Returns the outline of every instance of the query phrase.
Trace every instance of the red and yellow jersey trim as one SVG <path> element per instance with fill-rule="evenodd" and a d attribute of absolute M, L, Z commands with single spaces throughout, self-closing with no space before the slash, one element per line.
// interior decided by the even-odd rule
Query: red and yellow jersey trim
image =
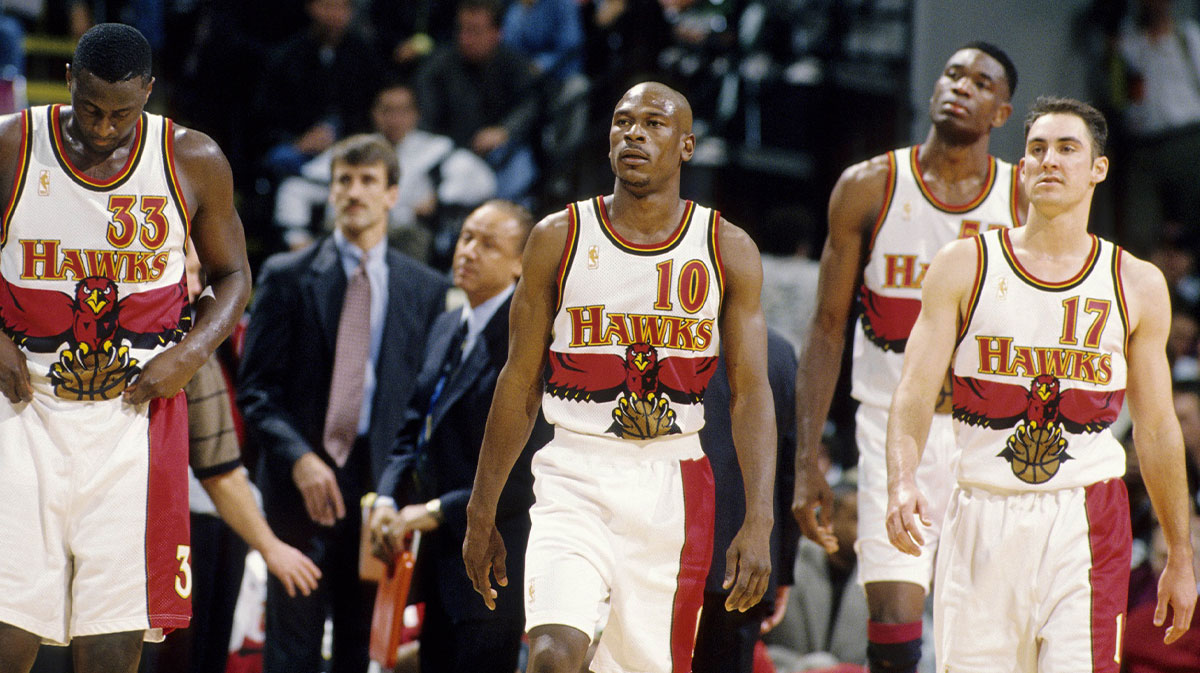
<path fill-rule="evenodd" d="M 8 204 L 0 221 L 0 246 L 6 245 L 10 222 L 25 186 L 31 154 L 32 138 L 32 117 L 30 111 L 27 109 L 21 112 L 21 139 L 17 158 L 18 164 L 13 179 L 13 183 L 9 198 Z"/>
<path fill-rule="evenodd" d="M 1061 291 L 1069 289 L 1077 285 L 1084 280 L 1095 266 L 1099 257 L 1099 239 L 1094 235 L 1090 235 L 1092 245 L 1088 257 L 1080 270 L 1068 279 L 1057 282 L 1051 282 L 1040 280 L 1023 267 L 1012 249 L 1010 235 L 1010 229 L 1003 229 L 1001 233 L 1001 249 L 1006 260 L 1017 275 L 1023 280 L 1036 288 L 1053 291 Z"/>
<path fill-rule="evenodd" d="M 1010 207 L 1013 226 L 1015 227 L 1024 226 L 1024 220 L 1020 211 L 1020 188 L 1021 186 L 1018 165 L 1013 165 L 1011 171 Z"/>
<path fill-rule="evenodd" d="M 725 288 L 723 261 L 720 250 L 719 239 L 719 231 L 722 220 L 720 212 L 715 209 L 711 211 L 711 216 L 709 229 L 710 243 L 709 249 L 712 255 L 712 262 L 717 278 L 717 286 L 719 295 L 718 305 L 721 305 L 724 296 Z"/>
<path fill-rule="evenodd" d="M 872 251 L 879 232 L 887 217 L 896 189 L 897 176 L 895 151 L 890 151 L 886 154 L 888 165 L 888 170 L 883 201 L 873 226 L 871 234 L 867 244 L 867 254 Z"/>
<path fill-rule="evenodd" d="M 51 144 L 55 157 L 60 165 L 72 180 L 81 186 L 95 191 L 112 189 L 120 186 L 132 175 L 145 149 L 146 113 L 143 112 L 136 123 L 134 141 L 125 164 L 120 170 L 108 179 L 100 180 L 91 177 L 72 163 L 65 150 L 65 143 L 62 137 L 60 118 L 63 105 L 57 104 L 49 107 Z"/>
<path fill-rule="evenodd" d="M 685 204 L 684 214 L 676 228 L 665 240 L 658 243 L 646 244 L 639 244 L 631 242 L 621 236 L 612 225 L 606 210 L 603 196 L 597 196 L 594 200 L 602 231 L 617 247 L 631 253 L 638 254 L 658 254 L 668 251 L 674 247 L 682 240 L 695 209 L 695 203 L 689 200 Z"/>
<path fill-rule="evenodd" d="M 959 326 L 956 342 L 961 343 L 967 333 L 977 307 L 986 275 L 987 257 L 985 248 L 984 237 L 980 236 L 973 237 L 976 250 L 976 271 L 966 310 Z"/>
<path fill-rule="evenodd" d="M 1124 336 L 1123 341 L 1124 353 L 1128 354 L 1130 333 L 1127 303 L 1125 294 L 1122 271 L 1123 267 L 1122 261 L 1123 249 L 1119 246 L 1114 245 L 1112 267 L 1115 294 L 1119 316 L 1122 322 Z"/>
<path fill-rule="evenodd" d="M 919 153 L 920 145 L 915 145 L 910 153 L 910 164 L 917 186 L 928 202 L 936 208 L 946 213 L 959 214 L 970 211 L 981 205 L 988 196 L 995 184 L 997 171 L 995 158 L 989 155 L 988 160 L 988 170 L 984 186 L 976 197 L 962 205 L 954 205 L 946 203 L 937 198 L 924 182 L 919 163 Z"/>
<path fill-rule="evenodd" d="M 567 239 L 560 260 L 556 282 L 557 295 L 555 305 L 556 312 L 561 310 L 566 280 L 576 254 L 579 235 L 579 215 L 575 202 L 567 205 L 568 221 Z"/>
<path fill-rule="evenodd" d="M 163 142 L 164 165 L 167 183 L 174 199 L 178 212 L 185 227 L 185 235 L 190 237 L 190 218 L 186 200 L 178 178 L 178 172 L 176 168 L 174 146 L 175 125 L 170 119 L 164 119 Z"/>

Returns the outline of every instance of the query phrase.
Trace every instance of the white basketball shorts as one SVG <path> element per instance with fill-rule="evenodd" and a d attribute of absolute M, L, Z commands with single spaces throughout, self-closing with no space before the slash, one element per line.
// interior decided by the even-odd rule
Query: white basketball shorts
<path fill-rule="evenodd" d="M 887 492 L 887 477 L 885 445 L 888 409 L 862 404 L 856 413 L 856 437 L 859 450 L 858 475 L 858 539 L 855 546 L 859 561 L 859 580 L 861 584 L 886 581 L 900 581 L 921 585 L 928 594 L 933 574 L 939 536 L 947 502 L 954 487 L 959 453 L 954 440 L 952 418 L 949 414 L 935 414 L 916 475 L 918 487 L 929 503 L 931 526 L 923 530 L 924 544 L 918 557 L 905 554 L 892 545 L 886 532 Z"/>
<path fill-rule="evenodd" d="M 525 600 L 527 630 L 550 623 L 571 626 L 592 637 L 602 630 L 591 670 L 598 672 L 670 673 L 689 670 L 712 547 L 714 500 L 713 475 L 695 434 L 641 442 L 604 438 L 557 429 L 553 440 L 534 455 L 532 466 L 536 501 L 531 511 L 532 527 L 526 559 Z"/>
<path fill-rule="evenodd" d="M 1088 486 L 1050 491 L 1000 493 L 976 487 L 963 487 L 954 491 L 946 517 L 934 591 L 934 630 L 939 671 L 950 673 L 1118 673 L 1120 666 L 1120 635 L 1123 629 L 1129 582 L 1131 539 L 1127 492 L 1121 479 L 1112 479 Z"/>
<path fill-rule="evenodd" d="M 118 400 L 88 402 L 63 400 L 38 392 L 31 402 L 15 405 L 0 397 L 0 562 L 0 621 L 38 635 L 45 643 L 63 645 L 76 636 L 145 630 L 147 640 L 161 640 L 165 631 L 188 626 L 191 585 L 188 506 L 186 402 L 182 392 L 172 398 L 135 407 Z"/>

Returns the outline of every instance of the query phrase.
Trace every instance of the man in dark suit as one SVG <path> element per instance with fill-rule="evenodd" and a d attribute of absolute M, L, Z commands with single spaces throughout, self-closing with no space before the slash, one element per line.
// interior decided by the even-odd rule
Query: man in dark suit
<path fill-rule="evenodd" d="M 268 582 L 264 671 L 270 673 L 319 670 L 323 629 L 327 613 L 333 616 L 333 673 L 362 673 L 367 667 L 373 588 L 359 581 L 357 570 L 361 520 L 360 497 L 378 482 L 413 390 L 428 330 L 443 307 L 447 283 L 434 271 L 386 247 L 387 212 L 397 197 L 399 171 L 394 150 L 380 136 L 349 137 L 334 147 L 330 201 L 335 220 L 335 233 L 305 250 L 269 258 L 262 270 L 241 366 L 239 399 L 251 437 L 262 453 L 258 475 L 268 522 L 283 540 L 307 553 L 324 575 L 312 595 L 289 597 L 277 579 Z"/>
<path fill-rule="evenodd" d="M 370 517 L 372 538 L 379 556 L 392 559 L 409 531 L 423 530 L 413 590 L 426 604 L 420 642 L 420 664 L 422 673 L 510 673 L 515 670 L 524 626 L 522 587 L 524 551 L 530 528 L 528 511 L 533 501 L 530 461 L 533 453 L 550 439 L 551 427 L 540 418 L 500 500 L 496 523 L 507 547 L 515 552 L 508 557 L 509 586 L 501 588 L 494 612 L 476 599 L 462 560 L 466 512 L 486 421 L 497 379 L 507 357 L 511 295 L 521 271 L 522 250 L 534 223 L 528 211 L 509 202 L 496 200 L 485 203 L 465 220 L 455 250 L 452 269 L 455 285 L 466 293 L 467 306 L 443 314 L 433 326 L 421 373 L 391 460 L 379 483 L 380 496 Z"/>
<path fill-rule="evenodd" d="M 795 445 L 795 376 L 797 365 L 793 349 L 788 340 L 775 330 L 769 330 L 767 354 L 768 376 L 774 403 L 778 438 L 775 475 L 774 524 L 771 536 L 772 572 L 763 601 L 746 612 L 733 612 L 723 609 L 729 590 L 722 586 L 724 579 L 733 574 L 727 567 L 725 551 L 741 525 L 745 514 L 743 483 L 731 432 L 730 390 L 723 356 L 704 395 L 705 426 L 700 432 L 701 445 L 711 464 L 716 488 L 716 509 L 713 552 L 693 658 L 693 672 L 698 673 L 750 673 L 753 667 L 753 651 L 761 633 L 771 629 L 782 619 L 793 577 L 799 529 L 789 510 L 794 478 L 793 464 Z"/>

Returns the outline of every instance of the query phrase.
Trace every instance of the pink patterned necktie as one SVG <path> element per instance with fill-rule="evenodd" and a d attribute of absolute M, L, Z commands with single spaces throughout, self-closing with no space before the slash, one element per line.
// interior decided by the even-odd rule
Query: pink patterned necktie
<path fill-rule="evenodd" d="M 370 286 L 366 271 L 366 256 L 348 280 L 341 314 L 339 320 L 329 398 L 324 428 L 323 443 L 326 451 L 339 467 L 344 465 L 356 439 L 363 398 L 365 371 L 369 359 L 370 339 Z"/>

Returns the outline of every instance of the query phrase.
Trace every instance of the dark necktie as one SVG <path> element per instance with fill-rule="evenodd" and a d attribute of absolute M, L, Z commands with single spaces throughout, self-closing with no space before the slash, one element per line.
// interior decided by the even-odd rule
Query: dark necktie
<path fill-rule="evenodd" d="M 326 451 L 339 467 L 345 464 L 357 436 L 364 391 L 365 371 L 369 360 L 370 338 L 370 286 L 366 271 L 366 256 L 348 280 L 342 311 L 339 321 L 328 405 L 324 428 L 323 443 Z"/>
<path fill-rule="evenodd" d="M 421 434 L 418 443 L 418 448 L 422 448 L 427 444 L 432 432 L 432 418 L 434 409 L 446 386 L 453 378 L 460 367 L 463 360 L 463 349 L 468 331 L 468 320 L 463 320 L 451 339 L 447 349 L 437 382 L 430 399 Z"/>

